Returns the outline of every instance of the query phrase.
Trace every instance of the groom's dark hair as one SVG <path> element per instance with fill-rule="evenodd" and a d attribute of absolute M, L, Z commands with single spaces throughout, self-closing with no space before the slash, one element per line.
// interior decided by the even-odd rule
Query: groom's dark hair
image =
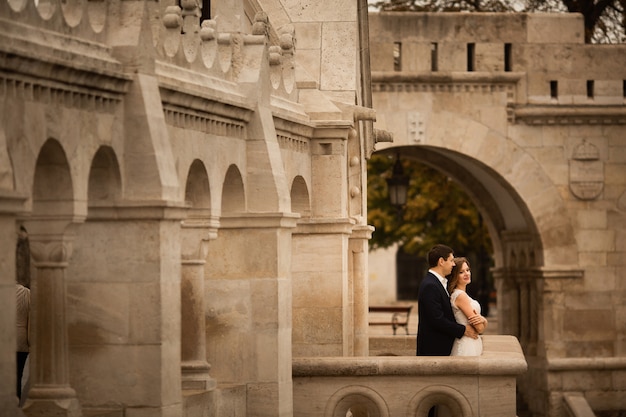
<path fill-rule="evenodd" d="M 434 245 L 428 253 L 427 258 L 429 268 L 437 267 L 439 258 L 443 258 L 445 260 L 450 256 L 448 255 L 453 254 L 452 248 L 442 244 Z"/>

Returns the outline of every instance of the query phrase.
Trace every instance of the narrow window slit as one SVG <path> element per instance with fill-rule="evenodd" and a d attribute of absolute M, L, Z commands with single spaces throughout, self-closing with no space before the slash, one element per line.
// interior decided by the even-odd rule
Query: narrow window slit
<path fill-rule="evenodd" d="M 504 71 L 508 72 L 512 71 L 512 44 L 510 43 L 505 43 L 504 46 Z"/>
<path fill-rule="evenodd" d="M 550 81 L 550 95 L 552 99 L 554 99 L 558 98 L 558 82 L 556 81 Z"/>
<path fill-rule="evenodd" d="M 589 99 L 593 99 L 594 97 L 594 81 L 592 80 L 587 80 L 586 87 L 587 92 L 587 96 Z"/>
<path fill-rule="evenodd" d="M 393 53 L 394 67 L 394 71 L 401 71 L 402 69 L 402 46 L 401 42 L 395 42 L 394 45 Z"/>
<path fill-rule="evenodd" d="M 467 46 L 467 72 L 471 72 L 475 71 L 475 43 L 468 43 Z"/>
<path fill-rule="evenodd" d="M 438 44 L 434 42 L 432 43 L 431 44 L 431 71 L 438 71 Z"/>

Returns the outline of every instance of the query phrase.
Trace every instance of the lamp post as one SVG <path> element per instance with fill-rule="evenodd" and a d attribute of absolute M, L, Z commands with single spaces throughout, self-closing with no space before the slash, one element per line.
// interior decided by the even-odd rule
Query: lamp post
<path fill-rule="evenodd" d="M 399 152 L 396 156 L 396 160 L 394 166 L 393 165 L 392 177 L 387 180 L 388 191 L 391 204 L 397 208 L 398 219 L 401 219 L 403 207 L 405 206 L 407 199 L 409 180 L 408 176 L 405 175 L 401 164 Z"/>

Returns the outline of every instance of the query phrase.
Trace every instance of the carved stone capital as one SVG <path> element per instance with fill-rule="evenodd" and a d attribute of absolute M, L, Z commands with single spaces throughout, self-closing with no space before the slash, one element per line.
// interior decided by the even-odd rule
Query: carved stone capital
<path fill-rule="evenodd" d="M 186 219 L 181 224 L 181 237 L 182 241 L 181 248 L 181 255 L 183 263 L 191 263 L 204 262 L 208 252 L 208 245 L 210 241 L 217 238 L 217 232 L 219 221 L 215 218 L 210 217 L 203 219 Z"/>
<path fill-rule="evenodd" d="M 37 267 L 41 267 L 49 264 L 57 266 L 62 266 L 68 263 L 73 251 L 73 242 L 75 238 L 75 229 L 77 224 L 70 221 L 60 220 L 29 220 L 24 223 L 29 235 L 30 247 L 30 251 L 34 262 Z"/>

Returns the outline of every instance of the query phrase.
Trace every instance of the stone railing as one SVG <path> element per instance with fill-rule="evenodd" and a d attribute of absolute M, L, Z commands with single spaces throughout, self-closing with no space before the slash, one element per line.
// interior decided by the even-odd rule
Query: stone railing
<path fill-rule="evenodd" d="M 312 417 L 367 416 L 371 417 L 408 416 L 426 417 L 430 408 L 436 405 L 447 410 L 448 414 L 455 417 L 488 416 L 499 417 L 516 416 L 516 377 L 527 370 L 527 364 L 517 338 L 512 336 L 491 335 L 483 336 L 484 352 L 480 357 L 432 357 L 398 356 L 294 358 L 293 363 L 293 389 L 294 415 Z M 397 337 L 396 342 L 388 342 L 389 354 L 406 353 L 411 342 L 406 337 Z"/>

